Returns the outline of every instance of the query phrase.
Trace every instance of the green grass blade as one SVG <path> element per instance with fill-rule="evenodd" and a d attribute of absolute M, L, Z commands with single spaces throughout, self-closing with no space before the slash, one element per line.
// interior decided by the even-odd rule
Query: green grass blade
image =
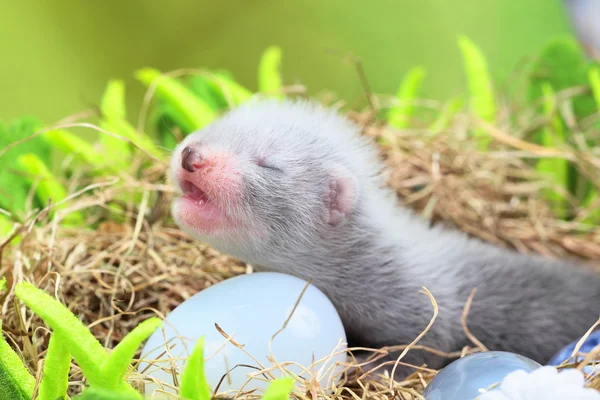
<path fill-rule="evenodd" d="M 258 73 L 258 83 L 259 91 L 277 98 L 282 98 L 284 94 L 280 93 L 283 84 L 280 69 L 281 65 L 282 51 L 278 46 L 271 46 L 264 51 L 259 64 Z"/>
<path fill-rule="evenodd" d="M 132 151 L 128 142 L 124 140 L 102 133 L 100 136 L 100 142 L 102 146 L 104 157 L 105 164 L 113 165 L 118 170 L 126 169 L 130 162 L 132 154 Z M 105 131 L 119 135 L 120 134 L 114 126 L 115 120 L 110 121 L 104 120 L 99 123 L 101 129 L 105 130 Z"/>
<path fill-rule="evenodd" d="M 42 124 L 35 118 L 20 118 L 7 125 L 0 122 L 0 149 L 4 150 L 3 154 L 0 158 L 0 187 L 3 188 L 0 195 L 0 207 L 8 211 L 13 214 L 16 220 L 20 220 L 24 217 L 29 191 L 29 185 L 23 180 L 22 175 L 16 166 L 18 157 L 22 154 L 27 153 L 31 153 L 35 154 L 48 165 L 51 159 L 52 147 L 39 136 L 32 136 L 42 128 Z M 20 140 L 20 143 L 6 151 L 5 147 L 11 145 Z M 34 201 L 33 207 L 39 207 L 38 201 Z M 3 168 L 10 165 L 14 168 Z"/>
<path fill-rule="evenodd" d="M 263 395 L 262 400 L 288 400 L 289 396 L 293 389 L 294 385 L 294 380 L 289 377 L 285 377 L 274 380 L 270 383 L 266 389 Z"/>
<path fill-rule="evenodd" d="M 223 95 L 222 91 L 215 85 L 209 82 L 207 75 L 209 74 L 208 72 L 203 74 L 194 75 L 186 82 L 186 86 L 199 98 L 207 104 L 213 111 L 217 112 L 226 108 L 227 106 L 227 102 Z"/>
<path fill-rule="evenodd" d="M 149 136 L 143 133 L 139 133 L 132 125 L 125 120 L 115 120 L 110 121 L 110 126 L 113 132 L 122 136 L 130 140 L 134 144 L 149 154 L 159 159 L 164 158 L 164 155 Z M 127 142 L 117 139 L 120 141 L 127 144 Z"/>
<path fill-rule="evenodd" d="M 108 353 L 100 343 L 75 315 L 62 304 L 51 296 L 27 282 L 22 281 L 18 283 L 15 289 L 15 295 L 43 320 L 62 341 L 61 345 L 67 348 L 91 383 L 100 376 L 100 367 L 108 358 Z"/>
<path fill-rule="evenodd" d="M 220 93 L 223 98 L 235 105 L 242 104 L 251 98 L 253 93 L 249 90 L 224 74 L 214 73 L 209 73 L 204 77 L 208 83 L 212 86 L 214 90 Z"/>
<path fill-rule="evenodd" d="M 546 82 L 550 83 L 556 92 L 579 86 L 587 85 L 589 81 L 589 75 L 590 63 L 580 43 L 575 36 L 570 33 L 565 33 L 550 39 L 536 58 L 530 68 L 529 76 L 528 99 L 532 103 L 543 99 L 542 84 Z M 597 110 L 593 97 L 586 95 L 582 96 L 574 96 L 569 99 L 575 117 L 578 121 L 591 115 Z"/>
<path fill-rule="evenodd" d="M 126 119 L 125 94 L 124 82 L 121 80 L 110 80 L 108 83 L 101 101 L 101 105 L 100 106 L 103 116 L 108 119 Z"/>
<path fill-rule="evenodd" d="M 388 117 L 388 121 L 390 125 L 396 128 L 401 129 L 406 128 L 413 113 L 414 105 L 410 104 L 417 98 L 427 71 L 422 67 L 413 67 L 405 76 L 397 92 L 396 99 L 398 104 L 389 111 Z"/>
<path fill-rule="evenodd" d="M 156 85 L 156 90 L 159 96 L 174 106 L 180 112 L 182 119 L 182 124 L 187 131 L 193 131 L 203 127 L 211 122 L 216 117 L 216 113 L 204 102 L 196 96 L 185 86 L 175 79 L 161 74 L 158 70 L 150 68 L 144 68 L 136 72 L 136 78 L 147 86 Z"/>
<path fill-rule="evenodd" d="M 27 179 L 31 182 L 41 179 L 38 186 L 37 195 L 43 204 L 46 204 L 50 201 L 57 202 L 64 199 L 67 195 L 66 190 L 55 178 L 51 172 L 43 162 L 34 154 L 30 153 L 21 155 L 18 159 L 19 166 L 29 175 Z"/>
<path fill-rule="evenodd" d="M 61 183 L 57 181 L 55 177 L 39 157 L 31 152 L 20 156 L 17 161 L 21 169 L 27 173 L 26 179 L 31 183 L 35 182 L 39 180 L 36 192 L 36 195 L 42 204 L 46 205 L 51 201 L 55 203 L 60 201 L 66 198 L 67 192 Z M 74 212 L 65 216 L 65 222 L 78 224 L 84 221 L 82 214 Z"/>
<path fill-rule="evenodd" d="M 43 291 L 26 282 L 22 281 L 18 283 L 15 289 L 15 295 L 43 320 L 52 329 L 62 347 L 67 348 L 79 366 L 90 385 L 102 387 L 104 380 L 102 372 L 102 366 L 109 357 L 108 352 L 74 314 L 58 301 Z M 124 395 L 141 397 L 141 395 L 126 382 L 122 381 L 116 390 Z"/>
<path fill-rule="evenodd" d="M 251 91 L 234 80 L 222 74 L 213 74 L 207 79 L 220 88 L 223 93 L 225 98 L 231 97 L 234 104 L 238 105 L 247 101 L 251 98 L 253 94 Z"/>
<path fill-rule="evenodd" d="M 120 134 L 114 127 L 112 121 L 120 121 L 126 117 L 124 82 L 117 80 L 111 80 L 107 85 L 101 101 L 101 110 L 103 118 L 101 124 L 102 129 L 115 133 Z M 132 153 L 128 142 L 103 133 L 100 137 L 100 141 L 104 150 L 104 156 L 109 163 L 117 165 L 122 169 L 128 164 Z"/>
<path fill-rule="evenodd" d="M 594 225 L 600 225 L 600 207 L 596 207 L 598 208 L 593 209 L 584 221 L 586 223 Z M 597 203 L 598 199 L 598 192 L 592 189 L 587 195 L 583 203 L 584 207 L 590 208 L 592 205 Z"/>
<path fill-rule="evenodd" d="M 429 129 L 433 135 L 437 134 L 441 132 L 449 126 L 452 121 L 454 117 L 463 106 L 463 99 L 459 98 L 456 98 L 449 101 L 445 104 L 438 117 L 430 127 Z"/>
<path fill-rule="evenodd" d="M 68 384 L 68 376 L 70 369 L 71 354 L 61 343 L 67 342 L 59 338 L 57 333 L 53 333 L 50 339 L 45 359 L 43 365 L 43 373 L 39 388 L 38 396 L 35 400 L 64 400 L 67 394 Z"/>
<path fill-rule="evenodd" d="M 592 90 L 593 96 L 595 100 L 598 111 L 600 112 L 600 68 L 594 67 L 589 70 L 589 79 Z M 584 207 L 590 207 L 595 204 L 598 198 L 598 193 L 593 187 L 587 194 L 584 203 Z M 586 222 L 591 223 L 595 225 L 600 225 L 600 208 L 593 210 L 589 217 L 586 220 Z"/>
<path fill-rule="evenodd" d="M 0 215 L 0 240 L 2 239 L 11 232 L 13 228 L 13 224 L 10 219 L 5 216 L 1 214 Z"/>
<path fill-rule="evenodd" d="M 554 147 L 564 143 L 566 139 L 561 120 L 557 115 L 553 115 L 556 109 L 556 100 L 554 91 L 552 87 L 548 82 L 542 86 L 544 103 L 544 111 L 547 117 L 551 118 L 551 129 L 546 128 L 542 131 L 541 138 L 542 145 L 546 147 Z M 543 158 L 538 161 L 536 165 L 536 170 L 551 180 L 557 185 L 564 188 L 567 192 L 569 186 L 568 173 L 568 161 L 560 158 Z M 551 189 L 543 190 L 544 195 L 552 205 L 555 213 L 560 218 L 566 218 L 567 204 L 566 200 L 562 195 Z"/>
<path fill-rule="evenodd" d="M 122 381 L 130 366 L 132 360 L 141 343 L 145 340 L 162 324 L 162 320 L 158 318 L 151 318 L 142 322 L 128 334 L 123 339 L 113 350 L 101 367 L 104 378 L 102 387 L 106 389 L 117 389 Z"/>
<path fill-rule="evenodd" d="M 466 36 L 460 36 L 458 41 L 460 49 L 462 53 L 471 99 L 471 105 L 475 113 L 481 118 L 487 121 L 493 121 L 497 112 L 492 82 L 485 57 L 479 48 Z"/>
<path fill-rule="evenodd" d="M 140 397 L 133 395 L 125 395 L 117 391 L 94 387 L 87 388 L 81 393 L 73 398 L 73 400 L 139 400 Z"/>
<path fill-rule="evenodd" d="M 4 163 L 4 158 L 11 154 L 17 154 L 23 152 L 30 152 L 36 154 L 45 161 L 49 161 L 51 157 L 50 153 L 52 148 L 39 137 L 30 138 L 43 127 L 42 123 L 36 118 L 30 117 L 24 117 L 15 120 L 5 126 L 0 120 L 0 149 L 17 141 L 23 141 L 18 145 L 0 158 Z"/>
<path fill-rule="evenodd" d="M 593 95 L 598 110 L 600 113 L 600 68 L 590 68 L 588 75 Z"/>
<path fill-rule="evenodd" d="M 194 400 L 211 400 L 211 392 L 206 379 L 204 371 L 204 337 L 201 337 L 197 342 L 192 353 L 188 359 L 187 364 L 182 373 L 180 385 L 180 390 L 179 395 L 185 399 Z"/>
<path fill-rule="evenodd" d="M 29 400 L 32 398 L 36 381 L 27 368 L 19 356 L 10 346 L 0 332 L 0 399 Z"/>
<path fill-rule="evenodd" d="M 44 133 L 40 136 L 51 145 L 68 154 L 75 154 L 82 158 L 88 164 L 96 168 L 102 167 L 106 163 L 103 157 L 91 144 L 70 132 L 63 130 L 53 130 Z"/>
<path fill-rule="evenodd" d="M 467 78 L 470 97 L 470 104 L 473 112 L 480 118 L 488 122 L 492 122 L 495 118 L 497 110 L 492 82 L 485 57 L 481 51 L 468 37 L 461 35 L 458 39 L 458 44 L 462 55 Z M 490 138 L 486 133 L 480 130 L 476 130 L 473 134 L 481 140 L 478 145 L 481 150 L 487 150 Z"/>

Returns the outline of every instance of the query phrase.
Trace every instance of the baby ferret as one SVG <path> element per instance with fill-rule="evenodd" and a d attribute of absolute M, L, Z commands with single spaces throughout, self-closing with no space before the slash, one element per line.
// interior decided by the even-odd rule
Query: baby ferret
<path fill-rule="evenodd" d="M 328 296 L 341 316 L 350 345 L 377 348 L 411 343 L 430 322 L 433 311 L 430 299 L 420 292 L 424 286 L 434 295 L 440 309 L 436 321 L 419 343 L 446 352 L 458 351 L 470 343 L 461 324 L 461 317 L 471 289 L 478 288 L 468 315 L 468 330 L 489 349 L 516 352 L 544 364 L 560 348 L 583 335 L 598 319 L 600 308 L 600 277 L 581 266 L 513 252 L 469 237 L 464 233 L 430 225 L 399 204 L 381 176 L 382 167 L 374 144 L 360 134 L 359 128 L 336 112 L 306 101 L 260 100 L 239 106 L 204 128 L 187 136 L 177 147 L 172 157 L 170 173 L 181 192 L 172 204 L 172 215 L 179 226 L 193 237 L 224 253 L 250 263 L 260 269 L 287 273 L 312 282 Z M 403 362 L 440 369 L 448 360 L 423 350 L 412 350 L 403 358 Z M 399 368 L 397 377 L 405 376 L 410 370 Z"/>

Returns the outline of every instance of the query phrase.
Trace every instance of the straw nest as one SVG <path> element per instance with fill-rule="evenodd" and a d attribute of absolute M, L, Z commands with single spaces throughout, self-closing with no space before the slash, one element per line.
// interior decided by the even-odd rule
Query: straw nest
<path fill-rule="evenodd" d="M 78 209 L 88 214 L 91 229 L 70 229 L 48 219 L 46 210 L 31 212 L 30 222 L 38 221 L 37 227 L 25 223 L 21 228 L 26 237 L 17 245 L 4 244 L 1 251 L 1 274 L 8 277 L 9 287 L 20 280 L 27 280 L 52 294 L 71 309 L 106 347 L 112 348 L 141 321 L 152 315 L 163 316 L 195 293 L 222 280 L 248 272 L 247 266 L 191 239 L 174 225 L 169 218 L 170 187 L 165 182 L 166 165 L 158 164 L 137 176 L 102 177 L 92 181 L 73 181 L 68 184 L 79 189 L 69 198 L 67 211 Z M 400 201 L 430 220 L 452 226 L 487 241 L 526 252 L 535 252 L 550 257 L 577 257 L 589 261 L 600 260 L 600 228 L 587 226 L 581 222 L 590 210 L 580 209 L 574 219 L 567 222 L 557 219 L 539 191 L 550 184 L 532 169 L 531 159 L 552 155 L 571 159 L 592 176 L 600 176 L 600 154 L 594 149 L 565 148 L 559 151 L 540 148 L 523 139 L 519 133 L 483 123 L 468 115 L 459 115 L 449 129 L 437 135 L 430 135 L 423 129 L 397 131 L 375 121 L 372 112 L 368 110 L 347 114 L 364 128 L 364 133 L 380 144 L 382 157 L 389 168 L 389 184 L 397 190 Z M 359 377 L 351 372 L 331 391 L 308 382 L 306 393 L 295 393 L 302 398 L 420 399 L 423 388 L 436 372 L 422 368 L 402 382 L 393 382 L 377 372 Z M 10 292 L 1 300 L 3 328 L 10 341 L 21 354 L 34 374 L 39 371 L 50 333 L 41 320 L 22 306 L 15 307 L 14 295 Z M 126 191 L 142 193 L 141 202 L 124 204 L 123 222 L 100 222 L 110 212 L 107 205 Z M 485 153 L 474 150 L 473 141 L 464 135 L 476 124 L 494 138 L 492 149 Z M 72 393 L 77 393 L 83 386 L 83 378 L 77 366 L 73 364 L 70 379 Z M 477 340 L 473 337 L 473 347 L 462 349 L 463 354 L 479 350 Z M 258 398 L 261 393 L 245 393 L 246 398 Z M 144 376 L 133 375 L 132 379 L 139 382 Z M 595 379 L 591 384 L 600 387 Z"/>

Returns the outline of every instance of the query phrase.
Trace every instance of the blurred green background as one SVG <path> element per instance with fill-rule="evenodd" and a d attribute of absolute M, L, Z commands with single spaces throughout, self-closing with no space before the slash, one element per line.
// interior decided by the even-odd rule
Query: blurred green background
<path fill-rule="evenodd" d="M 154 0 L 138 1 L 23 0 L 0 2 L 0 55 L 0 120 L 8 120 L 25 115 L 35 115 L 50 123 L 98 103 L 109 78 L 125 79 L 129 112 L 134 122 L 145 88 L 133 78 L 133 72 L 140 67 L 151 66 L 166 71 L 186 67 L 224 68 L 230 70 L 239 81 L 251 89 L 256 89 L 256 67 L 262 52 L 269 45 L 279 45 L 283 51 L 283 73 L 287 83 L 303 82 L 312 93 L 330 89 L 351 102 L 363 93 L 355 68 L 325 50 L 332 48 L 361 57 L 371 88 L 378 93 L 394 93 L 404 73 L 412 66 L 423 65 L 428 71 L 424 86 L 425 95 L 444 98 L 464 91 L 463 66 L 456 43 L 456 34 L 465 33 L 485 52 L 495 78 L 506 79 L 519 61 L 539 50 L 548 38 L 571 30 L 561 0 L 379 0 L 277 1 L 273 0 L 219 1 L 179 0 L 170 2 Z"/>

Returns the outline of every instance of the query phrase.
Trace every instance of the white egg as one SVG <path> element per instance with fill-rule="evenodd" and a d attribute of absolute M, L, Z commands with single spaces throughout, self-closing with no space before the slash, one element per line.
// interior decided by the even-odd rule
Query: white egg
<path fill-rule="evenodd" d="M 240 390 L 264 389 L 268 383 L 263 375 L 257 374 L 259 370 L 270 369 L 274 377 L 280 377 L 285 374 L 274 365 L 283 365 L 286 370 L 306 379 L 314 375 L 325 388 L 339 377 L 346 359 L 346 336 L 340 318 L 331 302 L 321 291 L 311 284 L 300 298 L 307 282 L 289 275 L 270 272 L 259 272 L 228 279 L 199 292 L 177 307 L 167 316 L 162 328 L 158 329 L 148 340 L 143 349 L 141 358 L 152 363 L 140 362 L 137 370 L 165 385 L 156 392 L 174 393 L 173 366 L 179 379 L 183 367 L 196 342 L 201 336 L 205 336 L 205 374 L 212 391 L 224 377 L 217 392 L 234 391 L 228 393 L 233 394 Z M 146 379 L 145 394 L 151 394 L 160 386 Z M 243 345 L 243 350 L 228 341 L 217 329 L 215 323 L 237 343 Z M 282 328 L 293 310 L 293 314 L 285 328 L 272 341 L 272 336 Z M 277 364 L 268 360 L 271 353 Z M 159 358 L 167 350 L 167 344 L 173 348 Z M 294 305 L 300 300 L 294 311 Z"/>

